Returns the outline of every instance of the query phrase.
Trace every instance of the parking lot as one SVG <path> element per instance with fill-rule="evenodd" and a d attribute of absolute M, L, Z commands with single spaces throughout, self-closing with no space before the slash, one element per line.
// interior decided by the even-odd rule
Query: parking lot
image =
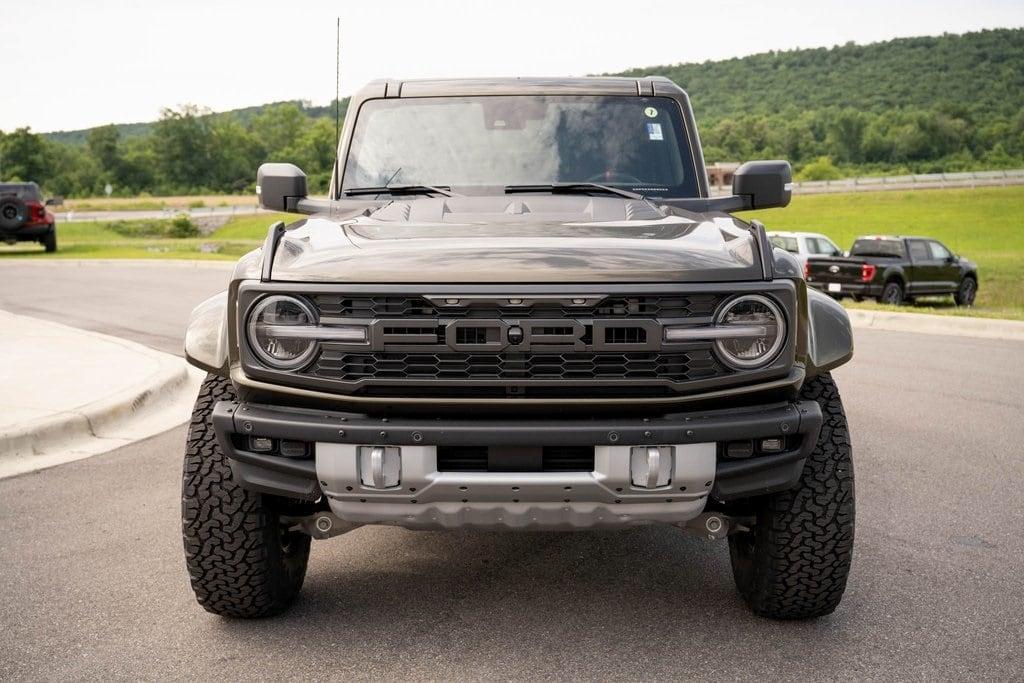
<path fill-rule="evenodd" d="M 126 448 L 45 471 L 0 481 L 0 678 L 66 679 L 361 678 L 791 678 L 1017 678 L 1024 663 L 1024 577 L 1021 573 L 1024 469 L 1023 390 L 1020 343 L 858 329 L 855 361 L 837 372 L 854 436 L 858 511 L 854 567 L 845 600 L 833 616 L 809 623 L 770 622 L 751 616 L 734 590 L 725 543 L 712 544 L 660 526 L 613 532 L 553 533 L 416 532 L 370 526 L 315 546 L 299 604 L 279 619 L 245 622 L 224 620 L 205 613 L 193 601 L 182 558 L 179 511 L 183 426 Z M 6 264 L 0 308 L 91 328 L 178 353 L 188 309 L 227 280 L 223 269 L 173 269 L 167 266 L 74 267 Z"/>

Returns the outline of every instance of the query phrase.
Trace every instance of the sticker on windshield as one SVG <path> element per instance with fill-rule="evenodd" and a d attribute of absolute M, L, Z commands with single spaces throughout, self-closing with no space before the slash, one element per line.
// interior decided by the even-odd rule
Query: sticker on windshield
<path fill-rule="evenodd" d="M 645 115 L 650 118 L 656 118 L 658 115 L 658 110 L 654 107 L 646 107 L 644 110 Z"/>
<path fill-rule="evenodd" d="M 660 141 L 664 140 L 661 123 L 649 122 L 646 125 L 649 140 L 656 141 Z"/>

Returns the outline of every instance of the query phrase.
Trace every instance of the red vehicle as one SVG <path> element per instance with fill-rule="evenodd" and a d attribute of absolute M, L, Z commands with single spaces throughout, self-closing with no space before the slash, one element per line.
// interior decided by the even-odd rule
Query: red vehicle
<path fill-rule="evenodd" d="M 38 184 L 31 183 L 0 183 L 0 240 L 10 244 L 22 241 L 37 241 L 45 247 L 46 252 L 55 252 L 57 248 L 55 216 L 46 207 L 62 204 L 61 199 L 50 199 L 43 201 Z"/>

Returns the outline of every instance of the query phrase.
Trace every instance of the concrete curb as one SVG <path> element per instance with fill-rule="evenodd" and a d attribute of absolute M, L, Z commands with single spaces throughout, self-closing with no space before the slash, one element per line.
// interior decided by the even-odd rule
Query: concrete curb
<path fill-rule="evenodd" d="M 172 428 L 187 419 L 204 373 L 187 365 L 183 359 L 123 339 L 32 318 L 32 325 L 67 336 L 69 347 L 74 348 L 86 336 L 120 348 L 127 355 L 142 356 L 154 365 L 154 369 L 126 388 L 102 396 L 75 407 L 0 428 L 0 479 L 53 466 L 108 451 Z M 73 367 L 69 369 L 69 381 L 74 381 Z"/>
<path fill-rule="evenodd" d="M 917 313 L 904 313 L 855 309 L 847 309 L 853 327 L 939 335 L 1024 341 L 1024 321 L 970 317 L 946 316 Z"/>

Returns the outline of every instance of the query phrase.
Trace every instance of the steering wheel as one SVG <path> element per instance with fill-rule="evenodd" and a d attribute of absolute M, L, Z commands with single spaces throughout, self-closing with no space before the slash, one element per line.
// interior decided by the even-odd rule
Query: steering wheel
<path fill-rule="evenodd" d="M 604 184 L 611 183 L 629 183 L 644 184 L 644 181 L 632 175 L 612 170 L 610 170 L 587 178 L 587 182 L 600 183 Z"/>

